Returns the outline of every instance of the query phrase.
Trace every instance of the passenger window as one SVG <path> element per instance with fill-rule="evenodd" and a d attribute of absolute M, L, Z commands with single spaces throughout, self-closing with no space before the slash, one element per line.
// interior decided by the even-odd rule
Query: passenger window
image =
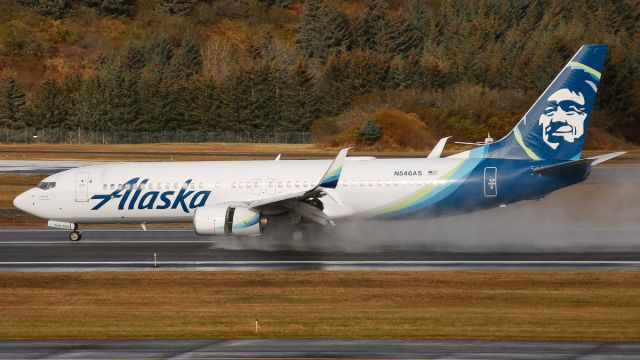
<path fill-rule="evenodd" d="M 236 187 L 236 182 L 232 182 L 231 184 L 231 188 L 235 189 Z"/>
<path fill-rule="evenodd" d="M 122 184 L 118 184 L 117 189 L 119 190 L 123 190 L 123 185 Z"/>
<path fill-rule="evenodd" d="M 239 182 L 239 188 L 242 189 L 244 188 L 244 183 L 243 182 Z"/>
<path fill-rule="evenodd" d="M 282 181 L 278 181 L 277 183 L 277 187 L 280 188 L 284 187 L 283 186 L 283 182 Z"/>
<path fill-rule="evenodd" d="M 297 187 L 297 188 L 301 186 L 301 182 L 300 181 L 296 181 L 295 183 L 295 187 Z"/>
<path fill-rule="evenodd" d="M 383 181 L 382 180 L 378 180 L 377 182 L 377 186 L 383 186 Z"/>
<path fill-rule="evenodd" d="M 387 187 L 391 186 L 392 182 L 389 180 L 388 179 L 385 183 L 385 184 Z"/>
<path fill-rule="evenodd" d="M 292 187 L 292 181 L 287 181 L 287 187 L 290 188 Z"/>
<path fill-rule="evenodd" d="M 366 182 L 363 180 L 360 181 L 360 186 L 366 186 Z"/>
<path fill-rule="evenodd" d="M 107 190 L 108 189 L 108 185 L 107 184 L 103 184 L 103 190 Z"/>
<path fill-rule="evenodd" d="M 308 181 L 304 181 L 303 183 L 303 187 L 308 187 L 308 183 L 309 185 Z"/>

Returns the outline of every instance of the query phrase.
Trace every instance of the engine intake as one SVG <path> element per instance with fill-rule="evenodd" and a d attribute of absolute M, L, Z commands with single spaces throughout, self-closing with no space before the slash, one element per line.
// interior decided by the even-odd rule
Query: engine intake
<path fill-rule="evenodd" d="M 244 207 L 231 206 L 227 204 L 220 204 L 208 207 L 201 207 L 197 209 L 194 215 L 194 228 L 197 235 L 260 235 L 267 224 L 267 218 L 257 211 Z"/>

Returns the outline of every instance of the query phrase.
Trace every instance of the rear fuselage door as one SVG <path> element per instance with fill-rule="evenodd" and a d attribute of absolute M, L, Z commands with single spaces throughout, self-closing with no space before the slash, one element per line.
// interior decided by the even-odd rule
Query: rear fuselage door
<path fill-rule="evenodd" d="M 497 197 L 497 167 L 486 167 L 484 170 L 484 197 Z"/>
<path fill-rule="evenodd" d="M 81 173 L 78 173 L 76 177 L 75 198 L 76 202 L 88 202 L 88 192 L 89 178 L 89 174 L 85 172 Z"/>

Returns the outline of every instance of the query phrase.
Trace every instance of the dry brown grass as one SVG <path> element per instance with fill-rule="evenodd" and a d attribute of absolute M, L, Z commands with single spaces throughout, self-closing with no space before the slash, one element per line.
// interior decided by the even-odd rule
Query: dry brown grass
<path fill-rule="evenodd" d="M 0 339 L 47 338 L 233 338 L 242 337 L 335 338 L 427 338 L 560 339 L 626 341 L 640 341 L 640 277 L 634 272 L 298 272 L 173 272 L 91 273 L 0 273 Z M 260 318 L 261 334 L 253 333 L 254 317 Z"/>
<path fill-rule="evenodd" d="M 282 153 L 284 157 L 291 159 L 312 158 L 322 157 L 331 158 L 335 156 L 339 150 L 338 148 L 319 147 L 313 144 L 251 144 L 212 143 L 208 144 L 123 144 L 119 145 L 53 144 L 0 144 L 0 160 L 44 160 L 77 159 L 97 161 L 173 161 L 196 160 L 242 160 L 275 158 L 277 154 Z M 424 156 L 427 152 L 406 152 L 400 153 L 396 151 L 362 152 L 355 149 L 350 154 L 355 155 L 372 155 L 385 156 L 401 154 L 405 155 Z"/>

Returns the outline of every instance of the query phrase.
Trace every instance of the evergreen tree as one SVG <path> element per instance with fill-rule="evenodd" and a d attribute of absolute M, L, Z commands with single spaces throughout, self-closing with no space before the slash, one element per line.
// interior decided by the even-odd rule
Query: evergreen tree
<path fill-rule="evenodd" d="M 298 34 L 294 38 L 295 43 L 308 57 L 319 57 L 323 55 L 325 50 L 323 39 L 324 25 L 322 7 L 324 0 L 306 0 L 305 5 L 304 12 L 299 24 Z"/>
<path fill-rule="evenodd" d="M 34 8 L 39 14 L 56 18 L 63 18 L 69 11 L 71 7 L 69 0 L 18 0 L 18 2 L 26 6 Z"/>
<path fill-rule="evenodd" d="M 193 38 L 189 36 L 183 38 L 180 50 L 173 59 L 177 78 L 181 80 L 190 80 L 202 70 L 202 58 L 199 47 Z"/>
<path fill-rule="evenodd" d="M 195 95 L 194 104 L 192 108 L 191 115 L 196 122 L 199 130 L 204 131 L 213 131 L 226 129 L 222 122 L 221 115 L 222 105 L 218 85 L 214 79 L 209 78 L 200 82 L 199 82 L 195 88 Z"/>
<path fill-rule="evenodd" d="M 61 84 L 53 80 L 47 80 L 37 88 L 33 98 L 30 102 L 28 112 L 28 125 L 39 129 L 45 128 L 50 129 L 63 128 L 68 123 L 71 109 L 69 100 L 72 98 Z"/>
<path fill-rule="evenodd" d="M 392 55 L 399 55 L 406 56 L 412 51 L 419 51 L 421 44 L 420 34 L 411 21 L 411 20 L 402 16 L 399 16 L 388 21 L 386 28 L 379 33 L 376 39 L 376 50 L 379 52 L 386 53 Z"/>
<path fill-rule="evenodd" d="M 120 16 L 128 16 L 130 12 L 133 5 L 133 0 L 101 0 L 101 3 L 98 9 L 99 13 L 104 16 L 111 16 L 115 17 Z"/>
<path fill-rule="evenodd" d="M 198 0 L 157 0 L 158 7 L 162 11 L 171 14 L 184 16 L 191 15 L 194 10 Z"/>
<path fill-rule="evenodd" d="M 266 4 L 264 5 L 272 6 L 287 7 L 292 4 L 290 3 L 293 1 L 289 0 L 259 0 L 260 2 Z"/>
<path fill-rule="evenodd" d="M 373 144 L 383 136 L 382 132 L 380 128 L 376 122 L 372 120 L 367 120 L 358 131 L 358 138 L 362 141 L 368 144 Z"/>
<path fill-rule="evenodd" d="M 249 100 L 251 96 L 251 88 L 249 72 L 241 65 L 232 70 L 231 74 L 225 78 L 220 89 L 221 117 L 223 130 L 228 130 L 236 132 L 250 131 L 255 129 L 249 128 L 248 123 L 255 120 L 250 118 L 252 114 L 248 111 L 250 103 Z"/>
<path fill-rule="evenodd" d="M 160 78 L 164 77 L 170 68 L 174 55 L 174 46 L 167 38 L 161 37 L 152 40 L 147 50 L 148 65 L 156 69 L 157 73 Z"/>
<path fill-rule="evenodd" d="M 23 91 L 19 87 L 15 78 L 13 75 L 5 75 L 0 81 L 0 127 L 16 128 L 24 125 L 23 115 L 26 102 L 26 97 Z"/>
<path fill-rule="evenodd" d="M 387 18 L 389 10 L 387 0 L 367 0 L 367 9 L 364 13 L 363 18 L 363 27 L 364 33 L 362 34 L 365 46 L 369 49 L 376 49 L 379 34 L 387 27 L 388 18 Z"/>
<path fill-rule="evenodd" d="M 336 11 L 330 11 L 323 13 L 322 19 L 323 23 L 321 24 L 323 28 L 321 36 L 322 36 L 322 40 L 320 43 L 323 48 L 320 52 L 319 56 L 323 59 L 326 59 L 332 52 L 341 50 L 348 51 L 352 50 L 354 47 L 354 41 L 352 32 L 347 18 L 343 13 Z"/>
<path fill-rule="evenodd" d="M 333 53 L 328 59 L 322 70 L 321 76 L 318 83 L 316 92 L 318 97 L 319 109 L 321 109 L 318 116 L 335 116 L 345 109 L 351 104 L 352 96 L 349 87 L 349 65 L 346 56 L 337 53 Z"/>
<path fill-rule="evenodd" d="M 283 90 L 282 100 L 283 106 L 280 128 L 283 131 L 308 131 L 313 121 L 319 114 L 317 95 L 315 91 L 316 83 L 314 78 L 310 71 L 307 62 L 301 61 L 292 68 L 289 73 L 286 85 Z"/>

